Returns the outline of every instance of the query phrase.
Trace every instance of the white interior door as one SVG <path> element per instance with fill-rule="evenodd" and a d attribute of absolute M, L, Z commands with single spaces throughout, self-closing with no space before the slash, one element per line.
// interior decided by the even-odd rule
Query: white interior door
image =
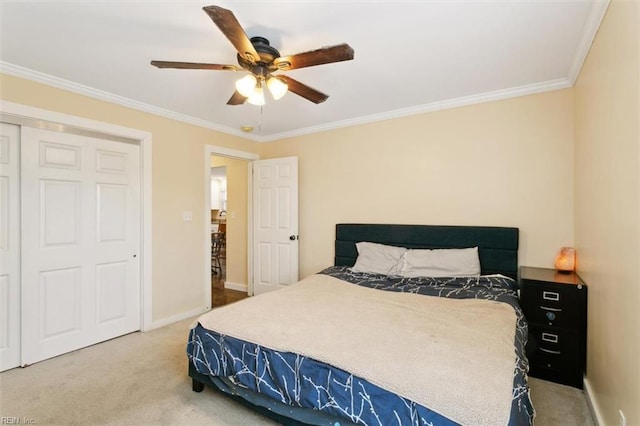
<path fill-rule="evenodd" d="M 22 300 L 22 365 L 29 364 L 140 329 L 140 153 L 137 145 L 23 127 L 21 137 Z"/>
<path fill-rule="evenodd" d="M 254 295 L 277 289 L 298 281 L 298 161 L 297 156 L 265 160 L 260 160 L 252 162 L 253 172 L 253 275 L 252 283 Z"/>
<path fill-rule="evenodd" d="M 20 365 L 20 284 L 19 185 L 19 126 L 0 123 L 0 372 Z"/>

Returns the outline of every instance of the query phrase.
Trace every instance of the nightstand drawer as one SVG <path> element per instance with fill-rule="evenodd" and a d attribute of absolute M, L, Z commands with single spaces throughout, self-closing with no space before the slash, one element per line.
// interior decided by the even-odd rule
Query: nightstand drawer
<path fill-rule="evenodd" d="M 581 313 L 580 290 L 576 287 L 563 286 L 561 287 L 537 285 L 525 285 L 522 290 L 522 308 L 529 322 L 533 322 L 557 327 L 576 328 L 580 326 L 582 322 Z"/>
<path fill-rule="evenodd" d="M 559 359 L 577 361 L 579 356 L 580 341 L 578 333 L 560 329 L 539 326 L 529 323 L 529 341 L 527 345 L 527 354 L 532 358 L 538 358 L 556 362 Z"/>

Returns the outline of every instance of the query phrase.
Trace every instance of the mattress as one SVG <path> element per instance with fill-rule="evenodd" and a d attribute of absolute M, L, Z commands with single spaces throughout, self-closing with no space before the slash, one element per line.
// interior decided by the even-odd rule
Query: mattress
<path fill-rule="evenodd" d="M 443 278 L 408 278 L 353 272 L 347 267 L 331 267 L 319 273 L 324 279 L 303 280 L 301 287 L 306 287 L 305 294 L 296 288 L 256 297 L 249 303 L 244 302 L 215 310 L 201 317 L 198 325 L 191 330 L 187 350 L 189 358 L 199 373 L 224 378 L 231 385 L 263 394 L 286 405 L 314 410 L 346 423 L 367 424 L 496 424 L 527 425 L 532 423 L 533 413 L 526 380 L 527 362 L 523 352 L 528 327 L 517 302 L 516 283 L 512 279 L 501 276 Z M 442 331 L 456 328 L 468 333 L 463 341 L 458 341 L 448 357 L 445 350 L 451 337 Z M 508 344 L 483 344 L 493 328 L 503 329 L 501 340 L 509 339 Z M 464 319 L 457 327 L 447 312 L 457 309 Z M 484 313 L 485 308 L 502 313 L 504 319 L 493 325 L 495 318 Z M 444 323 L 438 332 L 422 327 L 426 323 Z M 285 307 L 272 311 L 289 292 L 293 298 L 284 301 Z M 502 346 L 499 356 L 493 353 L 493 346 Z M 266 304 L 265 310 L 256 318 L 260 304 Z M 248 317 L 246 322 L 234 321 L 240 316 Z M 445 359 L 431 358 L 441 351 Z M 476 344 L 466 351 L 457 348 Z M 328 278 L 325 293 L 320 289 Z M 368 302 L 370 293 L 377 302 Z M 390 310 L 390 316 L 385 316 L 380 312 Z M 493 388 L 493 378 L 501 383 Z M 415 316 L 408 315 L 413 311 L 421 311 Z M 402 348 L 404 340 L 412 344 Z M 511 321 L 506 329 L 502 324 Z"/>

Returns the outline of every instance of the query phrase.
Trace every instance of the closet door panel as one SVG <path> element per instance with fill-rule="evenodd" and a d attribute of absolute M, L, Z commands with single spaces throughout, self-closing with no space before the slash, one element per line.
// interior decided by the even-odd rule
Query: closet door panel
<path fill-rule="evenodd" d="M 23 363 L 28 364 L 109 339 L 140 329 L 140 157 L 138 145 L 24 127 L 22 150 L 22 255 Z"/>
<path fill-rule="evenodd" d="M 19 206 L 19 126 L 0 123 L 0 372 L 20 365 L 20 250 L 19 231 L 20 227 Z"/>

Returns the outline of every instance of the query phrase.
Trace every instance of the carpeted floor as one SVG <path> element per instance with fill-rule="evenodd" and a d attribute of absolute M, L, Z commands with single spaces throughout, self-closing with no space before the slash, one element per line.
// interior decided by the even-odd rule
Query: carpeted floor
<path fill-rule="evenodd" d="M 146 333 L 135 333 L 32 365 L 26 368 L 19 368 L 0 373 L 0 418 L 18 417 L 22 425 L 32 420 L 37 425 L 272 425 L 271 421 L 209 389 L 197 394 L 191 390 L 191 380 L 186 376 L 187 365 L 185 349 L 187 330 L 193 320 L 188 320 Z M 553 425 L 594 425 L 581 390 L 531 378 L 532 399 L 537 411 L 536 426 Z"/>

